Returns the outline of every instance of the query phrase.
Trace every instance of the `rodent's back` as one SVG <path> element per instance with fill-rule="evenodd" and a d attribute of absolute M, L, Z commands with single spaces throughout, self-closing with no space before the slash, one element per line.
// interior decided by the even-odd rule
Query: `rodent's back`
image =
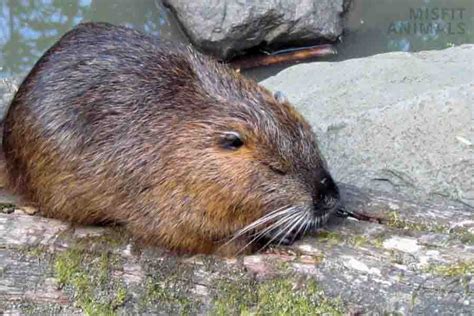
<path fill-rule="evenodd" d="M 68 33 L 39 60 L 18 91 L 6 116 L 3 142 L 11 186 L 37 204 L 47 206 L 42 211 L 48 215 L 84 223 L 106 220 L 110 207 L 127 207 L 128 196 L 147 189 L 153 161 L 158 161 L 160 142 L 166 142 L 168 130 L 179 127 L 186 112 L 186 107 L 177 111 L 173 99 L 182 98 L 184 104 L 190 96 L 180 95 L 184 91 L 174 88 L 183 84 L 192 89 L 187 81 L 193 80 L 185 48 L 177 47 L 172 48 L 151 37 L 129 29 L 98 23 L 91 24 L 85 23 Z M 199 105 L 198 95 L 194 95 L 188 109 Z M 117 220 L 115 213 L 110 220 Z"/>

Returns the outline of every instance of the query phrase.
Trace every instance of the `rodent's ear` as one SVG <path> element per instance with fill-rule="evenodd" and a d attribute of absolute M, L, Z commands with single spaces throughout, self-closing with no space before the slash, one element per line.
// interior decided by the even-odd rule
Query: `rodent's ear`
<path fill-rule="evenodd" d="M 226 132 L 220 135 L 219 140 L 218 142 L 220 147 L 227 150 L 236 150 L 242 146 L 245 145 L 241 136 L 238 132 L 232 132 L 234 131 L 231 132 Z"/>
<path fill-rule="evenodd" d="M 275 91 L 273 94 L 274 98 L 280 103 L 283 103 L 288 101 L 287 97 L 283 92 L 279 91 Z"/>

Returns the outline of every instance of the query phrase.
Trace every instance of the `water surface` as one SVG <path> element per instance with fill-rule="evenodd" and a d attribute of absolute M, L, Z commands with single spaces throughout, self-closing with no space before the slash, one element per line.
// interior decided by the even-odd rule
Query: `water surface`
<path fill-rule="evenodd" d="M 101 21 L 125 25 L 148 33 L 158 37 L 183 42 L 188 42 L 170 13 L 159 1 L 149 0 L 6 0 L 0 0 L 0 78 L 15 75 L 21 75 L 28 71 L 40 56 L 63 34 L 79 23 L 87 21 Z"/>

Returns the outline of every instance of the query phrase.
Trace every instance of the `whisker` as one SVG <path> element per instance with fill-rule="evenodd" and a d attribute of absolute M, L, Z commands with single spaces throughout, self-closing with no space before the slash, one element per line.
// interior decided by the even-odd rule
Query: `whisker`
<path fill-rule="evenodd" d="M 281 228 L 280 227 L 280 231 L 264 245 L 259 249 L 259 251 L 266 248 L 269 245 L 274 242 L 277 238 L 289 230 L 288 229 L 292 224 L 293 226 L 295 222 L 298 221 L 301 215 L 295 215 L 290 222 L 285 225 Z M 280 241 L 281 243 L 281 240 Z"/>
<path fill-rule="evenodd" d="M 251 236 L 261 237 L 267 233 L 275 229 L 292 219 L 296 213 L 296 212 L 287 215 L 280 219 L 276 222 L 267 227 L 266 227 L 261 231 L 257 232 Z"/>
<path fill-rule="evenodd" d="M 300 220 L 304 215 L 305 214 L 299 213 L 295 213 L 297 214 L 293 216 L 296 218 L 292 218 L 292 221 L 290 221 L 282 228 L 281 229 L 279 233 L 278 233 L 272 238 L 262 247 L 257 251 L 259 251 L 265 248 L 274 241 L 282 234 L 285 233 L 292 224 L 294 225 L 295 222 Z M 281 224 L 280 226 L 282 226 Z"/>
<path fill-rule="evenodd" d="M 283 214 L 290 212 L 293 208 L 284 208 L 286 209 L 281 209 L 276 212 L 272 212 L 268 214 L 267 214 L 253 222 L 237 232 L 238 233 L 242 232 L 243 231 L 247 231 L 262 224 Z"/>
<path fill-rule="evenodd" d="M 266 215 L 248 225 L 240 230 L 236 232 L 234 236 L 240 236 L 247 232 L 264 224 L 273 219 L 286 214 L 295 212 L 295 207 L 290 207 L 292 208 L 287 208 L 271 215 L 271 216 Z"/>
<path fill-rule="evenodd" d="M 260 219 L 273 215 L 276 213 L 280 213 L 281 211 L 285 211 L 295 208 L 290 206 L 292 205 L 285 205 L 285 206 L 278 208 L 273 211 L 270 212 L 266 214 L 262 217 Z"/>
<path fill-rule="evenodd" d="M 263 230 L 251 236 L 251 237 L 255 237 L 249 241 L 244 247 L 239 250 L 238 254 L 268 232 L 278 227 L 291 220 L 294 215 L 294 212 L 290 214 L 285 216 L 281 219 L 271 225 L 267 227 Z"/>
<path fill-rule="evenodd" d="M 304 220 L 300 225 L 299 230 L 298 228 L 296 235 L 294 236 L 299 236 L 300 233 L 303 234 L 305 233 L 308 225 L 309 219 L 310 215 L 311 216 L 309 212 L 306 212 L 306 215 Z"/>
<path fill-rule="evenodd" d="M 312 220 L 308 218 L 305 224 L 305 227 L 303 233 L 305 233 L 309 230 L 311 229 Z M 308 213 L 308 217 L 311 217 L 310 213 Z"/>
<path fill-rule="evenodd" d="M 294 229 L 299 226 L 303 223 L 307 216 L 307 213 L 303 211 L 302 216 L 300 216 L 295 222 L 286 232 L 282 238 L 280 238 L 280 240 L 278 244 L 280 245 L 281 243 L 293 230 Z"/>
<path fill-rule="evenodd" d="M 286 218 L 286 216 L 289 216 L 295 213 L 295 207 L 287 207 L 287 206 L 278 209 L 269 213 L 248 225 L 235 233 L 231 239 L 230 239 L 225 243 L 220 247 L 222 247 L 226 245 L 240 237 L 246 233 L 258 227 L 279 216 L 283 216 L 283 218 Z"/>
<path fill-rule="evenodd" d="M 301 220 L 302 216 L 300 215 L 298 216 L 297 216 L 291 224 L 293 225 L 288 225 L 281 229 L 278 235 L 277 235 L 274 237 L 278 237 L 282 234 L 283 234 L 278 243 L 279 246 L 283 240 L 289 235 L 294 227 L 296 227 L 297 223 Z M 274 238 L 275 241 L 278 238 Z M 271 243 L 274 240 L 270 240 Z"/>
<path fill-rule="evenodd" d="M 319 217 L 315 217 L 313 221 L 314 229 L 316 229 L 320 227 L 321 218 Z"/>

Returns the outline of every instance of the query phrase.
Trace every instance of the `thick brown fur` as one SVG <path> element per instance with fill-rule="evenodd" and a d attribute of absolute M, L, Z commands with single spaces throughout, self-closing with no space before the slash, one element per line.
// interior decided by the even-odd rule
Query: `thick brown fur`
<path fill-rule="evenodd" d="M 321 207 L 321 202 L 338 198 L 337 188 L 328 173 L 310 126 L 288 102 L 276 100 L 270 92 L 226 67 L 188 48 L 165 43 L 133 30 L 104 23 L 85 23 L 78 26 L 66 34 L 42 56 L 19 88 L 6 117 L 3 140 L 10 187 L 38 207 L 43 215 L 82 224 L 113 222 L 125 224 L 133 235 L 147 242 L 177 251 L 211 253 L 217 250 L 228 254 L 242 249 L 249 241 L 245 234 L 226 243 L 238 231 L 275 210 L 287 207 L 301 208 L 301 212 L 312 212 L 312 219 L 324 215 L 333 209 Z M 233 149 L 222 147 L 223 135 L 230 132 L 240 135 L 244 145 Z M 286 230 L 295 228 L 287 224 Z"/>

